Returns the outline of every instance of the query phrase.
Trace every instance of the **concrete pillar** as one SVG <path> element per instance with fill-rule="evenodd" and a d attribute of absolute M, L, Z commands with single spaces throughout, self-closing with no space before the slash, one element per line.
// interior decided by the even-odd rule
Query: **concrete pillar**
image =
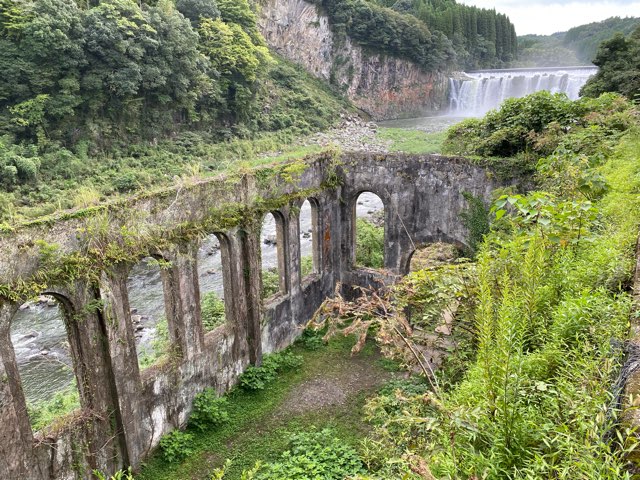
<path fill-rule="evenodd" d="M 94 413 L 88 438 L 89 446 L 86 460 L 91 469 L 98 469 L 104 471 L 112 471 L 122 466 L 123 452 L 121 448 L 122 438 L 118 431 L 117 400 L 115 382 L 111 369 L 106 332 L 102 324 L 98 289 L 83 282 L 77 282 L 73 290 L 62 292 L 63 297 L 57 299 L 63 304 L 61 309 L 64 315 L 70 349 L 82 408 Z"/>
<path fill-rule="evenodd" d="M 148 448 L 151 436 L 147 409 L 143 402 L 142 385 L 135 343 L 134 331 L 131 319 L 127 288 L 128 266 L 121 265 L 112 268 L 110 272 L 103 274 L 100 284 L 100 293 L 104 306 L 103 311 L 105 328 L 108 341 L 110 360 L 117 400 L 119 424 L 123 434 L 123 452 L 125 465 L 138 466 Z"/>
<path fill-rule="evenodd" d="M 280 290 L 280 294 L 285 295 L 290 294 L 293 285 L 292 281 L 291 244 L 291 232 L 290 227 L 291 223 L 289 214 L 290 210 L 287 206 L 281 211 L 272 212 L 276 223 L 276 227 L 278 267 Z"/>
<path fill-rule="evenodd" d="M 248 325 L 247 321 L 248 301 L 245 295 L 246 288 L 245 284 L 246 280 L 243 271 L 245 263 L 241 255 L 242 247 L 241 235 L 236 231 L 225 234 L 216 234 L 220 244 L 224 294 L 225 318 L 233 333 L 234 340 L 233 347 L 233 358 L 237 360 L 245 357 L 248 353 L 248 335 L 247 331 Z"/>
<path fill-rule="evenodd" d="M 239 257 L 237 263 L 243 267 L 237 272 L 243 276 L 242 284 L 245 288 L 243 293 L 246 303 L 246 309 L 244 318 L 250 362 L 255 365 L 260 365 L 262 358 L 261 331 L 262 309 L 261 291 L 262 293 L 261 273 L 260 229 L 261 225 L 256 223 L 242 231 L 237 232 L 240 246 L 238 253 Z"/>
<path fill-rule="evenodd" d="M 167 256 L 171 265 L 167 267 L 161 267 L 165 304 L 170 340 L 173 347 L 186 360 L 192 359 L 201 353 L 204 347 L 204 336 L 201 315 L 201 303 L 197 265 L 198 246 L 194 243 L 184 243 L 175 247 Z"/>
<path fill-rule="evenodd" d="M 16 358 L 10 336 L 10 327 L 13 316 L 17 310 L 17 304 L 0 300 L 0 478 L 14 479 L 42 479 L 47 478 L 39 469 L 35 456 L 33 435 L 27 412 L 25 399 L 20 380 Z"/>
<path fill-rule="evenodd" d="M 289 281 L 288 288 L 288 292 L 292 298 L 300 293 L 301 287 L 301 261 L 300 238 L 299 210 L 294 210 L 287 208 L 285 212 L 284 235 L 286 238 L 283 246 L 284 260 L 286 264 L 287 277 Z"/>

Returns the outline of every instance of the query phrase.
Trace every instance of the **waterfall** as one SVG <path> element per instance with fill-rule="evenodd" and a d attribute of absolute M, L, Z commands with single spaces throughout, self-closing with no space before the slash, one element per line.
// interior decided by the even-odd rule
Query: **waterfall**
<path fill-rule="evenodd" d="M 490 110 L 498 107 L 506 98 L 521 97 L 542 90 L 547 90 L 553 93 L 563 92 L 571 99 L 578 99 L 580 89 L 592 75 L 597 72 L 597 67 L 568 67 L 561 68 L 520 69 L 502 70 L 488 70 L 465 73 L 463 78 L 450 80 L 449 109 L 451 115 L 462 116 L 481 116 Z"/>

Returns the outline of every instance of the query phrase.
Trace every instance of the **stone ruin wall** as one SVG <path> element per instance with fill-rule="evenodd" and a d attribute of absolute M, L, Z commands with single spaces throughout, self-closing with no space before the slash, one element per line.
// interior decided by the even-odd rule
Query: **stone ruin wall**
<path fill-rule="evenodd" d="M 0 235 L 0 479 L 90 479 L 93 468 L 111 473 L 127 465 L 138 467 L 167 432 L 185 425 L 195 395 L 211 385 L 220 393 L 230 390 L 248 364 L 259 364 L 264 353 L 280 350 L 291 344 L 325 298 L 332 295 L 338 282 L 346 286 L 375 284 L 376 272 L 355 269 L 354 227 L 356 198 L 364 191 L 378 194 L 385 206 L 385 268 L 390 276 L 407 274 L 412 253 L 423 244 L 441 240 L 464 246 L 467 233 L 459 216 L 466 206 L 463 191 L 488 200 L 493 189 L 503 184 L 490 169 L 463 159 L 438 156 L 352 154 L 322 155 L 302 161 L 202 181 L 186 182 L 169 190 L 26 225 Z M 11 321 L 20 304 L 38 294 L 53 295 L 62 305 L 82 408 L 43 432 L 32 432 L 10 336 Z M 162 277 L 172 356 L 169 360 L 140 372 L 127 290 L 128 273 L 137 260 L 150 255 L 163 260 Z M 221 242 L 226 324 L 205 335 L 202 327 L 196 256 L 203 236 L 215 233 Z M 261 266 L 260 233 L 263 216 L 270 211 L 276 218 L 281 291 L 266 303 L 261 300 Z M 309 198 L 313 211 L 313 248 L 318 272 L 301 279 L 298 209 Z"/>

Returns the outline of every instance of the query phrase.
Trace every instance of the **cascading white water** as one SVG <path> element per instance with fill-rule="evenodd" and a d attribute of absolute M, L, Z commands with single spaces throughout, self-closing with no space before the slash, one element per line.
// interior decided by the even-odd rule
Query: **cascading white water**
<path fill-rule="evenodd" d="M 459 116 L 481 116 L 490 110 L 498 107 L 506 98 L 521 97 L 542 90 L 547 90 L 553 93 L 564 92 L 570 99 L 578 99 L 580 89 L 592 75 L 597 72 L 597 67 L 570 67 L 563 68 L 520 69 L 504 70 L 489 70 L 466 73 L 463 79 L 450 79 L 449 114 Z"/>

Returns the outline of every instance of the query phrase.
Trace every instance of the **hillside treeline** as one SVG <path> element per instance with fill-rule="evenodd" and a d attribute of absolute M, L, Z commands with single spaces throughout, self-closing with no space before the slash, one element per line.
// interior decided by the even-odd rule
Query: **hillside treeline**
<path fill-rule="evenodd" d="M 342 30 L 363 46 L 408 58 L 429 70 L 462 68 L 466 69 L 500 67 L 515 59 L 517 54 L 517 38 L 514 26 L 506 16 L 495 11 L 458 4 L 452 0 L 315 0 L 322 4 L 338 32 Z"/>
<path fill-rule="evenodd" d="M 595 97 L 605 92 L 617 92 L 636 102 L 640 101 L 640 24 L 631 34 L 626 37 L 620 32 L 601 44 L 593 61 L 595 65 L 599 67 L 599 71 L 584 86 L 581 91 L 581 95 Z"/>
<path fill-rule="evenodd" d="M 621 18 L 616 16 L 600 22 L 596 22 L 572 28 L 566 32 L 560 32 L 549 36 L 537 35 L 527 35 L 519 38 L 518 66 L 528 67 L 541 66 L 549 66 L 586 65 L 594 61 L 600 43 L 611 38 L 618 33 L 625 35 L 630 34 L 640 23 L 640 18 L 634 17 Z"/>

